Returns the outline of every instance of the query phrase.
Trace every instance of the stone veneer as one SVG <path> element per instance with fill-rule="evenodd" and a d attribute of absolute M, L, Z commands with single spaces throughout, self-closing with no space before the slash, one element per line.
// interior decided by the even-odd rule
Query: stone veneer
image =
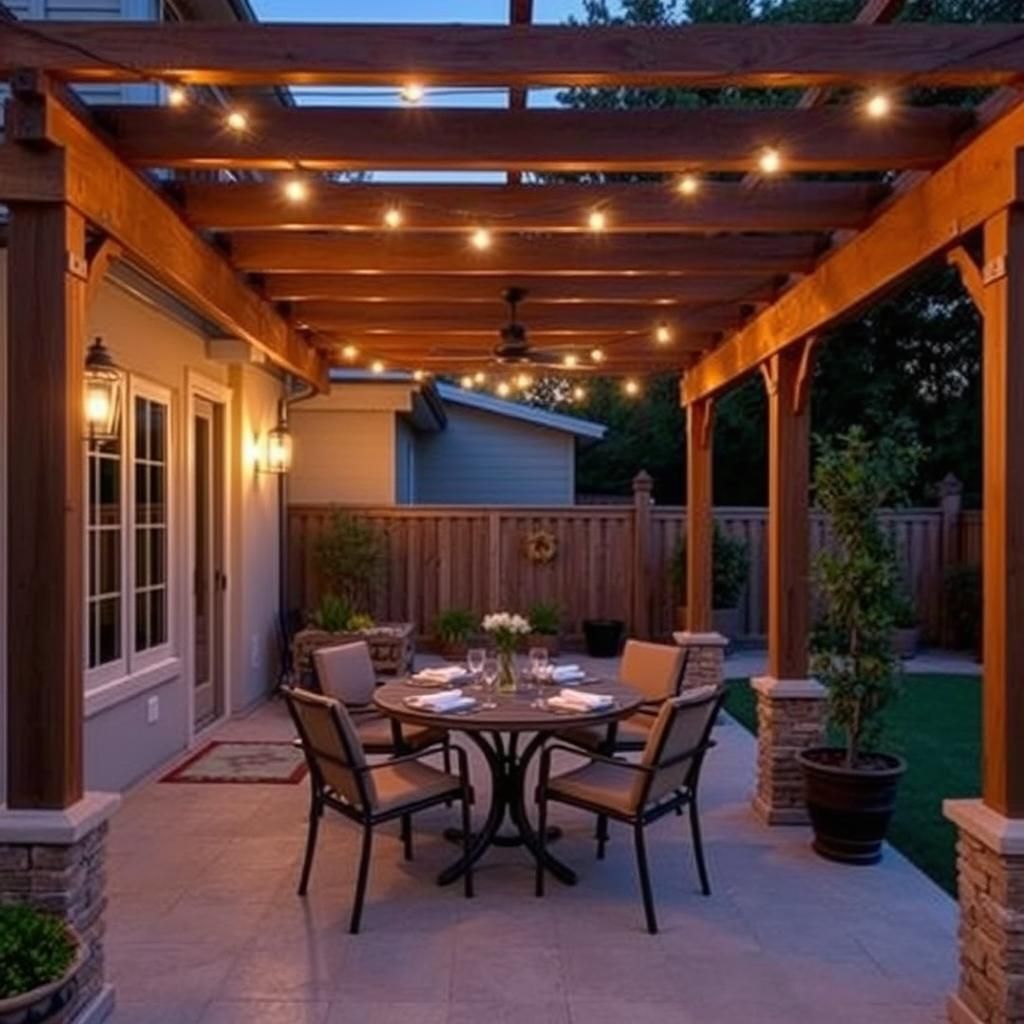
<path fill-rule="evenodd" d="M 82 812 L 0 811 L 0 903 L 29 903 L 63 918 L 73 926 L 87 947 L 88 957 L 78 976 L 78 990 L 72 1003 L 48 1024 L 64 1024 L 102 1021 L 113 1005 L 113 992 L 104 982 L 104 958 L 103 947 L 106 875 L 105 860 L 109 816 L 117 805 L 117 798 L 106 794 L 93 794 L 84 798 Z"/>
<path fill-rule="evenodd" d="M 977 800 L 953 800 L 944 804 L 945 815 L 958 826 L 958 879 L 960 910 L 960 976 L 958 990 L 948 1001 L 949 1019 L 956 1024 L 1022 1024 L 1024 1020 L 1024 820 L 1006 819 Z"/>
<path fill-rule="evenodd" d="M 716 632 L 696 633 L 681 631 L 673 634 L 676 644 L 689 649 L 690 653 L 682 686 L 684 690 L 710 685 L 717 686 L 724 680 L 724 655 L 728 642 L 727 638 Z"/>
<path fill-rule="evenodd" d="M 753 802 L 754 810 L 763 821 L 771 825 L 804 824 L 808 822 L 803 774 L 797 759 L 798 752 L 825 742 L 826 690 L 816 680 L 779 680 L 768 676 L 752 679 L 752 686 L 757 696 L 757 718 L 758 722 L 756 784 Z"/>

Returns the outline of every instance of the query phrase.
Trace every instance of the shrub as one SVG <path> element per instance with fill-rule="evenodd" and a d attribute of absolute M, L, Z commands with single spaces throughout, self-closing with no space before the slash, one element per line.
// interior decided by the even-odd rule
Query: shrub
<path fill-rule="evenodd" d="M 372 597 L 383 573 L 386 554 L 386 539 L 382 531 L 373 524 L 345 512 L 337 512 L 332 517 L 328 526 L 317 540 L 315 549 L 319 562 L 320 571 L 329 591 L 347 603 L 351 614 L 354 610 L 368 608 L 372 603 Z"/>
<path fill-rule="evenodd" d="M 69 968 L 76 954 L 76 947 L 63 922 L 53 916 L 26 905 L 0 906 L 0 999 L 6 999 L 29 992 L 59 979 Z"/>
<path fill-rule="evenodd" d="M 346 631 L 353 614 L 352 605 L 332 592 L 328 592 L 322 597 L 319 605 L 310 616 L 314 625 L 323 630 L 334 633 Z"/>
<path fill-rule="evenodd" d="M 544 635 L 557 635 L 560 631 L 562 615 L 560 607 L 552 602 L 537 602 L 529 610 L 527 616 L 532 631 L 537 634 Z"/>
<path fill-rule="evenodd" d="M 897 591 L 893 601 L 892 614 L 894 627 L 898 629 L 912 629 L 919 625 L 919 618 L 914 600 L 906 586 L 902 586 Z"/>
<path fill-rule="evenodd" d="M 714 609 L 727 609 L 736 607 L 749 575 L 750 560 L 746 542 L 740 538 L 731 536 L 715 523 L 713 531 L 712 546 L 712 600 Z M 686 537 L 685 532 L 676 550 L 672 566 L 673 583 L 681 599 L 685 601 L 686 581 Z"/>
<path fill-rule="evenodd" d="M 479 624 L 478 617 L 470 610 L 458 608 L 442 611 L 435 620 L 433 629 L 435 637 L 444 644 L 451 646 L 456 646 L 465 643 Z"/>

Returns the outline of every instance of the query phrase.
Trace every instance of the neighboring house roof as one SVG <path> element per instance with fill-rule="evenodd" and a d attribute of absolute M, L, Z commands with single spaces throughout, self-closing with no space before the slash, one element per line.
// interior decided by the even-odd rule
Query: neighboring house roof
<path fill-rule="evenodd" d="M 571 434 L 578 438 L 589 441 L 603 440 L 607 430 L 605 425 L 581 418 L 554 412 L 503 399 L 482 392 L 472 391 L 442 382 L 418 384 L 420 394 L 429 404 L 431 394 L 442 401 L 532 424 L 540 427 Z M 364 370 L 352 370 L 335 368 L 330 371 L 331 382 L 352 384 L 385 382 L 389 383 L 404 382 L 415 385 L 412 374 L 398 371 L 374 374 Z"/>

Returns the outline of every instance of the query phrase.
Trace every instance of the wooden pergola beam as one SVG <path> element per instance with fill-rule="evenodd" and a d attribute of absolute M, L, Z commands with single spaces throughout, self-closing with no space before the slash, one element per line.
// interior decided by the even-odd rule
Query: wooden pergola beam
<path fill-rule="evenodd" d="M 1018 149 L 1024 142 L 1024 105 L 1018 105 L 982 132 L 946 165 L 892 201 L 869 226 L 821 261 L 820 266 L 689 370 L 683 385 L 683 401 L 689 403 L 723 390 L 771 356 L 806 337 L 829 329 L 841 320 L 855 314 L 884 291 L 898 285 L 925 262 L 953 246 L 963 235 L 982 224 L 990 215 L 1021 199 L 1022 169 Z"/>
<path fill-rule="evenodd" d="M 389 275 L 371 274 L 290 273 L 267 275 L 261 286 L 266 297 L 278 301 L 328 300 L 405 305 L 442 299 L 449 304 L 494 304 L 508 285 L 513 284 L 527 289 L 530 309 L 540 305 L 587 305 L 591 303 L 673 307 L 716 301 L 751 303 L 767 301 L 776 295 L 778 279 L 762 276 L 596 276 L 551 275 L 526 273 L 516 274 L 513 280 L 505 273 L 464 275 L 437 273 Z"/>
<path fill-rule="evenodd" d="M 407 236 L 310 235 L 299 232 L 246 232 L 231 236 L 232 259 L 237 267 L 252 272 L 280 273 L 505 274 L 648 274 L 662 276 L 666 270 L 697 275 L 754 275 L 810 271 L 822 244 L 817 235 L 696 237 L 690 236 L 617 239 L 601 237 L 555 236 L 547 238 L 499 237 L 484 251 L 473 248 L 468 238 L 445 236 Z"/>
<path fill-rule="evenodd" d="M 20 67 L 45 68 L 69 81 L 110 82 L 162 78 L 197 84 L 398 85 L 412 77 L 429 86 L 487 86 L 528 87 L 589 86 L 712 87 L 720 85 L 775 87 L 902 85 L 1001 85 L 1024 75 L 1024 40 L 1017 25 L 892 24 L 691 25 L 671 27 L 611 26 L 255 24 L 30 21 L 0 25 L 0 76 Z"/>
<path fill-rule="evenodd" d="M 550 330 L 530 331 L 530 343 L 536 348 L 586 354 L 595 346 L 605 349 L 614 346 L 624 360 L 627 356 L 638 364 L 648 361 L 660 363 L 671 362 L 677 352 L 698 352 L 711 344 L 716 334 L 715 329 L 697 325 L 679 331 L 670 344 L 660 345 L 653 343 L 648 332 Z M 355 343 L 359 348 L 379 354 L 397 350 L 454 358 L 458 356 L 489 355 L 500 341 L 496 325 L 486 329 L 455 331 L 433 330 L 378 332 L 356 329 L 351 330 L 326 321 L 317 330 L 323 336 L 333 335 L 342 344 Z"/>
<path fill-rule="evenodd" d="M 205 315 L 262 352 L 291 373 L 322 388 L 326 387 L 327 364 L 292 325 L 283 319 L 274 307 L 244 282 L 224 256 L 195 234 L 169 202 L 127 166 L 99 137 L 50 93 L 39 97 L 46 116 L 30 126 L 13 118 L 9 140 L 0 145 L 0 164 L 18 167 L 17 181 L 30 182 L 35 168 L 40 167 L 41 194 L 33 199 L 27 186 L 20 189 L 19 199 L 37 201 L 48 197 L 56 163 L 63 166 L 63 191 L 66 202 L 122 247 L 123 253 Z M 0 178 L 0 199 L 7 199 L 7 178 Z"/>
<path fill-rule="evenodd" d="M 310 169 L 413 170 L 467 169 L 557 172 L 636 171 L 671 173 L 683 169 L 746 171 L 755 168 L 760 150 L 769 145 L 779 148 L 788 171 L 931 169 L 947 159 L 959 134 L 972 122 L 968 111 L 938 108 L 902 109 L 883 121 L 868 121 L 857 107 L 837 105 L 810 110 L 729 108 L 639 110 L 491 109 L 390 109 L 304 106 L 296 108 L 261 106 L 247 109 L 248 130 L 238 133 L 225 128 L 223 111 L 213 107 L 187 108 L 124 106 L 102 108 L 101 115 L 124 159 L 134 166 L 182 168 L 293 169 L 297 164 Z"/>
<path fill-rule="evenodd" d="M 887 194 L 884 186 L 854 183 L 776 181 L 754 189 L 731 183 L 703 182 L 697 196 L 683 196 L 671 185 L 647 184 L 509 186 L 432 184 L 428 185 L 340 184 L 311 177 L 308 198 L 300 204 L 289 200 L 275 183 L 197 183 L 184 186 L 184 207 L 187 219 L 199 228 L 236 231 L 250 229 L 380 231 L 386 211 L 393 208 L 402 211 L 402 232 L 465 232 L 482 223 L 495 232 L 587 232 L 589 212 L 599 210 L 606 214 L 606 233 L 655 233 L 757 231 L 822 231 L 859 228 L 867 222 L 872 208 Z"/>

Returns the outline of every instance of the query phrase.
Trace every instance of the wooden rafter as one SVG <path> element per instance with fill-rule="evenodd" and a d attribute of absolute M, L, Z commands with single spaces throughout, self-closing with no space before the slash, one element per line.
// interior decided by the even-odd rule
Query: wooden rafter
<path fill-rule="evenodd" d="M 691 402 L 724 389 L 770 356 L 809 335 L 827 330 L 845 317 L 851 316 L 886 289 L 896 286 L 925 261 L 942 253 L 997 211 L 1021 199 L 1021 174 L 1017 149 L 1024 140 L 1024 106 L 1017 106 L 981 133 L 945 166 L 898 197 L 865 229 L 821 261 L 819 267 L 688 371 L 683 388 L 684 401 Z"/>
<path fill-rule="evenodd" d="M 125 106 L 103 108 L 102 117 L 125 160 L 136 166 L 187 168 L 216 167 L 289 170 L 298 165 L 314 169 L 433 169 L 522 170 L 551 172 L 620 171 L 672 172 L 687 169 L 746 171 L 755 166 L 761 148 L 777 146 L 789 171 L 928 169 L 941 165 L 972 118 L 967 111 L 938 108 L 904 109 L 882 122 L 867 121 L 857 107 L 837 105 L 810 110 L 729 108 L 682 110 L 590 110 L 394 109 L 327 107 L 260 107 L 247 110 L 248 130 L 234 134 L 224 126 L 223 112 L 213 109 Z"/>
<path fill-rule="evenodd" d="M 309 235 L 299 232 L 248 232 L 232 236 L 232 257 L 237 267 L 254 272 L 405 273 L 471 274 L 475 273 L 616 274 L 663 274 L 667 269 L 699 275 L 749 275 L 810 271 L 819 248 L 818 236 L 724 236 L 707 239 L 693 236 L 636 238 L 621 240 L 599 237 L 554 236 L 547 238 L 502 237 L 480 252 L 461 237 Z"/>
<path fill-rule="evenodd" d="M 290 201 L 275 183 L 197 183 L 184 186 L 185 213 L 190 222 L 203 229 L 238 230 L 254 229 L 380 231 L 386 211 L 395 207 L 403 213 L 402 232 L 464 232 L 481 223 L 496 232 L 587 232 L 589 213 L 595 209 L 605 212 L 607 234 L 752 231 L 823 231 L 864 226 L 874 205 L 887 193 L 883 185 L 774 181 L 754 190 L 732 183 L 704 182 L 697 196 L 685 197 L 668 185 L 554 185 L 510 187 L 499 185 L 352 185 L 310 180 L 308 198 L 300 204 Z"/>
<path fill-rule="evenodd" d="M 733 85 L 785 87 L 903 84 L 1000 85 L 1024 75 L 1024 36 L 1019 25 L 890 24 L 689 25 L 669 28 L 629 26 L 245 24 L 93 22 L 27 22 L 32 35 L 11 24 L 0 25 L 0 75 L 19 67 L 41 67 L 74 81 L 128 81 L 138 78 L 164 77 L 199 84 L 323 84 L 396 85 L 413 75 L 428 86 L 700 86 Z"/>

